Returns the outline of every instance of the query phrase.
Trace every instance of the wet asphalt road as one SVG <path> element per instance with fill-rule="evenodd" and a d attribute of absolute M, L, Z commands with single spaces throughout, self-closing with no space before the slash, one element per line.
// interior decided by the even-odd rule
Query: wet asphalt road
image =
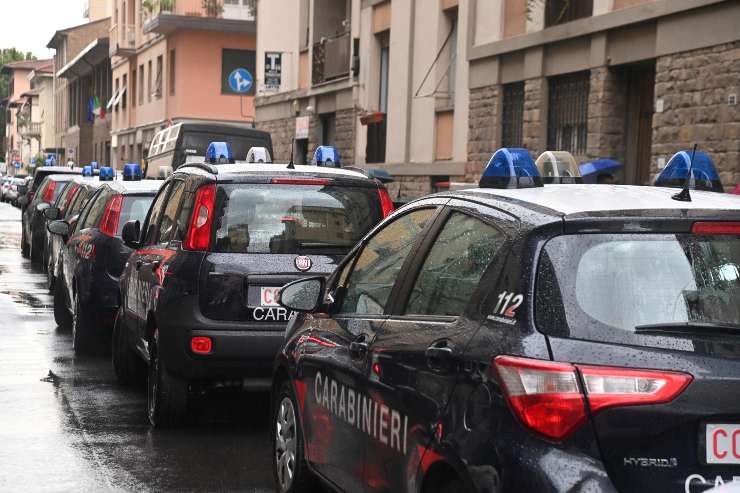
<path fill-rule="evenodd" d="M 71 345 L 71 334 L 56 327 L 52 312 L 52 297 L 46 292 L 45 275 L 20 256 L 20 211 L 7 204 L 0 204 L 0 491 L 24 492 L 91 491 L 272 491 L 272 482 L 268 425 L 269 399 L 267 395 L 251 394 L 211 396 L 196 402 L 191 411 L 191 423 L 178 431 L 151 430 L 147 420 L 145 386 L 130 388 L 117 384 L 108 355 L 75 358 Z"/>

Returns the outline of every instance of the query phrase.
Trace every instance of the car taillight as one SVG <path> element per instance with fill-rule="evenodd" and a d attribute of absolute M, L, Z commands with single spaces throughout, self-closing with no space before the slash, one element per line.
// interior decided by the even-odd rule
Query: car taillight
<path fill-rule="evenodd" d="M 123 199 L 123 195 L 115 195 L 109 200 L 100 225 L 100 231 L 105 234 L 112 237 L 116 236 L 119 223 Z"/>
<path fill-rule="evenodd" d="M 383 187 L 378 188 L 378 192 L 382 213 L 384 218 L 390 215 L 395 209 L 391 198 L 387 190 Z"/>
<path fill-rule="evenodd" d="M 195 203 L 189 228 L 185 240 L 182 245 L 184 249 L 195 251 L 206 251 L 210 249 L 211 235 L 211 228 L 213 220 L 215 202 L 216 188 L 215 184 L 201 186 L 197 191 L 195 198 Z"/>
<path fill-rule="evenodd" d="M 53 201 L 54 195 L 55 190 L 57 185 L 57 182 L 53 181 L 51 181 L 47 187 L 42 198 L 43 202 L 50 203 Z M 32 194 L 29 194 L 29 199 L 32 198 Z"/>
<path fill-rule="evenodd" d="M 672 400 L 681 393 L 692 380 L 691 374 L 650 370 L 637 370 L 623 368 L 579 365 L 499 355 L 494 361 L 493 365 L 499 375 L 510 406 L 522 422 L 532 430 L 556 440 L 561 440 L 587 420 L 586 405 L 592 413 L 611 407 L 665 403 Z M 585 382 L 585 389 L 580 385 L 578 371 Z"/>
<path fill-rule="evenodd" d="M 740 222 L 697 222 L 693 224 L 691 232 L 694 234 L 701 235 L 740 235 Z"/>
<path fill-rule="evenodd" d="M 281 178 L 272 178 L 271 181 L 272 184 L 297 185 L 315 185 L 320 186 L 329 185 L 329 179 L 313 178 Z"/>
<path fill-rule="evenodd" d="M 210 337 L 200 336 L 196 336 L 191 338 L 191 349 L 193 353 L 202 354 L 209 354 L 212 350 L 212 340 Z"/>

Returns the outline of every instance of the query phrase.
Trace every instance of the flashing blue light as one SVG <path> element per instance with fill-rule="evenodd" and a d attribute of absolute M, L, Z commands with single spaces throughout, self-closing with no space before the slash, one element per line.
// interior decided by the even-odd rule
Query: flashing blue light
<path fill-rule="evenodd" d="M 479 182 L 479 188 L 525 188 L 542 187 L 543 183 L 536 166 L 528 151 L 522 148 L 501 148 L 494 153 L 488 163 Z"/>
<path fill-rule="evenodd" d="M 689 168 L 691 168 L 691 177 L 689 183 L 689 188 L 699 190 L 719 192 L 722 193 L 724 190 L 719 176 L 712 160 L 705 152 L 697 151 L 694 156 L 693 165 L 691 163 L 691 157 L 692 151 L 680 151 L 673 155 L 665 167 L 656 179 L 654 185 L 663 187 L 680 188 L 684 187 L 689 174 Z"/>
<path fill-rule="evenodd" d="M 86 177 L 93 176 L 93 170 L 91 166 L 87 165 L 85 167 L 84 165 L 82 172 L 82 176 L 88 176 Z"/>
<path fill-rule="evenodd" d="M 96 161 L 92 161 L 90 164 L 93 170 L 98 169 L 100 169 L 99 163 Z"/>
<path fill-rule="evenodd" d="M 101 167 L 99 173 L 99 180 L 102 181 L 111 181 L 113 180 L 115 175 L 114 170 L 110 167 Z"/>
<path fill-rule="evenodd" d="M 129 163 L 124 165 L 122 174 L 123 176 L 123 181 L 137 181 L 142 179 L 142 170 L 139 164 Z"/>
<path fill-rule="evenodd" d="M 313 164 L 322 167 L 330 167 L 337 168 L 341 167 L 341 162 L 339 152 L 335 147 L 329 146 L 320 146 L 315 149 L 313 160 Z"/>
<path fill-rule="evenodd" d="M 208 147 L 206 153 L 206 162 L 213 164 L 218 164 L 235 163 L 231 147 L 227 142 L 211 142 Z"/>

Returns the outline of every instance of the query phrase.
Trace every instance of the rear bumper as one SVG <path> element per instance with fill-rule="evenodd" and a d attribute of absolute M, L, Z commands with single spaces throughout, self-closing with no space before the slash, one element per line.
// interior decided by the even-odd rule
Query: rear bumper
<path fill-rule="evenodd" d="M 219 322 L 205 318 L 200 314 L 197 297 L 186 296 L 171 304 L 165 309 L 160 308 L 157 313 L 157 320 L 161 355 L 168 369 L 173 375 L 193 381 L 222 380 L 244 381 L 248 387 L 252 381 L 259 388 L 268 388 L 275 357 L 284 340 L 284 327 L 277 328 L 271 325 L 268 329 L 260 324 Z M 191 341 L 193 337 L 209 337 L 212 342 L 212 351 L 207 354 L 196 354 L 191 349 Z"/>

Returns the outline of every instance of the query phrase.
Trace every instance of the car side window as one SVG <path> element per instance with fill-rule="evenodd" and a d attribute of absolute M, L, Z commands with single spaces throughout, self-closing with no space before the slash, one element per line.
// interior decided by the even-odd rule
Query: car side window
<path fill-rule="evenodd" d="M 419 234 L 434 214 L 436 209 L 429 208 L 416 210 L 397 218 L 378 231 L 368 242 L 355 261 L 344 286 L 344 293 L 340 313 L 363 314 L 382 314 L 398 275 Z"/>
<path fill-rule="evenodd" d="M 172 189 L 163 214 L 156 243 L 165 243 L 171 240 L 177 229 L 177 214 L 185 187 L 185 183 L 181 180 L 173 181 Z"/>
<path fill-rule="evenodd" d="M 478 286 L 483 275 L 506 240 L 505 235 L 492 226 L 474 217 L 454 211 L 449 217 L 435 240 L 419 272 L 412 290 L 404 314 L 411 315 L 457 316 L 461 314 Z"/>
<path fill-rule="evenodd" d="M 111 194 L 105 190 L 101 190 L 87 206 L 84 219 L 81 222 L 78 227 L 78 231 L 97 226 L 104 215 L 106 206 Z"/>
<path fill-rule="evenodd" d="M 170 187 L 170 183 L 166 183 L 162 188 L 153 203 L 148 216 L 144 237 L 144 244 L 149 245 L 154 244 L 157 239 L 157 226 L 164 211 L 165 203 Z"/>

